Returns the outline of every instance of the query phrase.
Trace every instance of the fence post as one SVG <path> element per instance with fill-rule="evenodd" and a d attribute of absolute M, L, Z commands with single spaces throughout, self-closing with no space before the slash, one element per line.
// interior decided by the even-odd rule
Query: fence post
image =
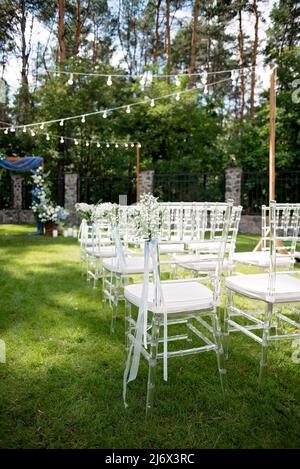
<path fill-rule="evenodd" d="M 68 223 L 73 223 L 77 222 L 76 212 L 74 207 L 77 201 L 77 194 L 78 174 L 76 173 L 65 173 L 64 178 L 65 191 L 64 194 L 64 207 L 70 212 L 69 216 L 67 220 Z"/>
<path fill-rule="evenodd" d="M 232 167 L 225 170 L 225 200 L 233 199 L 235 205 L 240 205 L 241 203 L 242 178 L 242 169 L 238 167 Z"/>
<path fill-rule="evenodd" d="M 139 178 L 140 186 L 140 195 L 142 195 L 146 193 L 150 193 L 152 194 L 154 190 L 154 170 L 145 170 L 140 172 Z"/>
<path fill-rule="evenodd" d="M 22 191 L 23 185 L 24 177 L 16 174 L 11 174 L 13 189 L 13 209 L 21 210 L 22 209 L 23 201 L 23 189 Z"/>

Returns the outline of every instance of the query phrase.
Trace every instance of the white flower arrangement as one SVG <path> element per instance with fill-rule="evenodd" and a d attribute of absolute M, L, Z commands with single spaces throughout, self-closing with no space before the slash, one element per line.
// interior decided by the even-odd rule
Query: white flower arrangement
<path fill-rule="evenodd" d="M 137 231 L 137 236 L 141 239 L 145 240 L 149 240 L 158 239 L 159 237 L 162 219 L 162 210 L 157 198 L 150 194 L 145 194 L 141 196 L 140 202 L 136 205 L 136 213 L 134 214 L 134 218 Z"/>
<path fill-rule="evenodd" d="M 76 211 L 79 213 L 82 218 L 88 221 L 91 221 L 93 211 L 95 206 L 91 204 L 83 203 L 76 203 L 75 206 Z"/>
<path fill-rule="evenodd" d="M 44 177 L 43 172 L 43 168 L 39 167 L 32 176 L 34 187 L 32 191 L 33 197 L 32 209 L 37 218 L 43 223 L 52 222 L 60 226 L 62 226 L 69 213 L 69 212 L 59 205 L 55 206 L 50 200 L 49 189 Z"/>
<path fill-rule="evenodd" d="M 112 227 L 116 227 L 119 223 L 119 219 L 120 211 L 119 206 L 118 204 L 107 202 L 109 203 L 105 203 L 99 204 L 94 206 L 91 217 L 92 221 L 96 223 L 102 221 L 106 221 L 112 225 Z"/>

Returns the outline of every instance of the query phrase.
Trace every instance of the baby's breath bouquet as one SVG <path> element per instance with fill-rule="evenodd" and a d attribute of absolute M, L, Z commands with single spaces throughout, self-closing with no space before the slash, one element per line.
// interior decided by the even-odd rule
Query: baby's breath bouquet
<path fill-rule="evenodd" d="M 140 201 L 137 206 L 135 217 L 135 222 L 137 230 L 137 236 L 141 239 L 149 241 L 160 238 L 159 237 L 162 219 L 162 212 L 158 199 L 151 194 L 145 194 L 141 196 Z"/>
<path fill-rule="evenodd" d="M 119 222 L 120 212 L 120 208 L 118 204 L 107 202 L 109 203 L 105 203 L 99 204 L 94 206 L 92 213 L 91 218 L 94 223 L 101 222 L 105 222 L 109 223 L 113 227 L 114 227 L 118 226 Z"/>
<path fill-rule="evenodd" d="M 76 211 L 78 212 L 81 217 L 87 221 L 91 221 L 92 213 L 93 213 L 94 205 L 85 203 L 76 203 L 75 206 Z"/>

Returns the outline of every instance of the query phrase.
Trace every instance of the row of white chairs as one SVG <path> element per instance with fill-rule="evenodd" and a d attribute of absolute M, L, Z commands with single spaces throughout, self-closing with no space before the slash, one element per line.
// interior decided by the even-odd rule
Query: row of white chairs
<path fill-rule="evenodd" d="M 124 399 L 125 403 L 127 382 L 136 378 L 141 354 L 148 360 L 149 368 L 146 411 L 152 409 L 157 359 L 163 358 L 164 378 L 167 379 L 167 364 L 170 357 L 183 356 L 211 350 L 215 352 L 223 391 L 225 373 L 224 354 L 228 355 L 229 335 L 234 332 L 241 332 L 261 344 L 260 383 L 265 369 L 269 342 L 300 337 L 300 325 L 293 316 L 298 311 L 291 307 L 286 314 L 281 306 L 285 303 L 296 303 L 300 301 L 300 281 L 294 268 L 295 253 L 300 221 L 300 204 L 277 204 L 273 201 L 269 207 L 263 207 L 262 225 L 263 229 L 262 251 L 253 254 L 234 253 L 242 207 L 233 207 L 230 201 L 222 204 L 161 204 L 164 210 L 159 239 L 146 244 L 143 257 L 138 248 L 141 244 L 130 221 L 130 208 L 122 208 L 118 234 L 114 236 L 114 243 L 107 244 L 113 237 L 112 229 L 105 220 L 100 220 L 93 227 L 83 222 L 80 236 L 82 261 L 96 278 L 102 276 L 102 303 L 104 312 L 108 300 L 112 308 L 111 330 L 114 331 L 119 301 L 125 299 L 125 336 L 127 359 L 124 375 Z M 266 268 L 266 273 L 242 275 L 233 275 L 236 261 Z M 237 296 L 251 298 L 265 304 L 265 310 L 246 311 L 236 300 Z M 222 273 L 226 273 L 225 284 L 226 299 L 225 320 L 221 321 L 220 306 L 222 302 Z M 168 343 L 187 341 L 188 347 L 169 351 Z M 161 279 L 161 269 L 171 271 L 173 278 L 167 281 Z M 145 281 L 130 284 L 130 279 L 141 276 L 142 273 Z M 132 314 L 132 307 L 138 308 L 138 314 Z M 175 328 L 175 335 L 170 335 L 169 328 Z M 288 269 L 282 273 L 278 271 L 278 267 Z M 192 273 L 192 278 L 187 278 L 186 271 Z M 183 333 L 177 330 L 184 327 Z"/>

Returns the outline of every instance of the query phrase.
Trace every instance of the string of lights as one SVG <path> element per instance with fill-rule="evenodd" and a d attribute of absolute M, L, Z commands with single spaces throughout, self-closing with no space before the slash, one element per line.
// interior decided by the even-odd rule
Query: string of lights
<path fill-rule="evenodd" d="M 86 121 L 86 118 L 92 116 L 101 115 L 105 119 L 112 113 L 115 111 L 125 110 L 126 114 L 130 114 L 132 108 L 138 106 L 148 104 L 152 107 L 155 107 L 155 103 L 158 101 L 170 98 L 175 98 L 176 101 L 180 101 L 181 95 L 202 90 L 206 95 L 208 92 L 208 87 L 219 85 L 235 78 L 231 76 L 212 83 L 207 83 L 207 77 L 202 80 L 202 86 L 178 91 L 157 97 L 153 98 L 147 97 L 140 101 L 111 108 L 99 110 L 73 116 L 69 116 L 45 121 L 36 122 L 29 124 L 13 126 L 13 125 L 3 128 L 4 134 L 8 134 L 9 131 L 14 132 L 19 129 L 22 129 L 25 134 L 29 129 L 33 137 L 35 134 L 34 128 L 39 127 L 42 131 L 47 126 L 55 123 L 59 123 L 60 127 L 64 127 L 65 122 L 76 120 L 80 120 L 83 125 Z"/>
<path fill-rule="evenodd" d="M 58 139 L 62 144 L 66 141 L 70 141 L 76 146 L 81 144 L 87 147 L 94 145 L 98 148 L 104 148 L 104 147 L 108 148 L 112 147 L 119 148 L 126 148 L 124 149 L 135 148 L 133 147 L 138 146 L 141 148 L 140 142 L 132 141 L 108 140 L 101 140 L 95 137 L 83 139 L 83 138 L 74 137 L 66 136 L 55 134 L 37 132 L 35 135 L 37 136 L 41 135 L 45 136 L 46 140 L 49 141 L 52 139 Z"/>
<path fill-rule="evenodd" d="M 205 75 L 207 76 L 221 74 L 236 72 L 240 72 L 241 68 L 236 68 L 232 69 L 212 71 L 198 71 L 191 73 L 187 70 L 170 74 L 155 74 L 150 71 L 146 71 L 141 74 L 133 74 L 109 73 L 105 73 L 93 71 L 94 72 L 86 71 L 61 70 L 57 69 L 48 69 L 47 72 L 57 77 L 61 75 L 66 75 L 70 77 L 68 84 L 73 85 L 75 76 L 93 76 L 107 78 L 107 85 L 110 86 L 112 85 L 112 78 L 121 78 L 128 79 L 128 78 L 144 80 L 147 75 L 151 76 L 153 78 L 174 78 L 176 82 L 180 85 L 180 77 L 193 77 Z M 254 66 L 252 65 L 244 68 L 244 70 L 247 70 L 260 67 L 259 65 Z"/>

